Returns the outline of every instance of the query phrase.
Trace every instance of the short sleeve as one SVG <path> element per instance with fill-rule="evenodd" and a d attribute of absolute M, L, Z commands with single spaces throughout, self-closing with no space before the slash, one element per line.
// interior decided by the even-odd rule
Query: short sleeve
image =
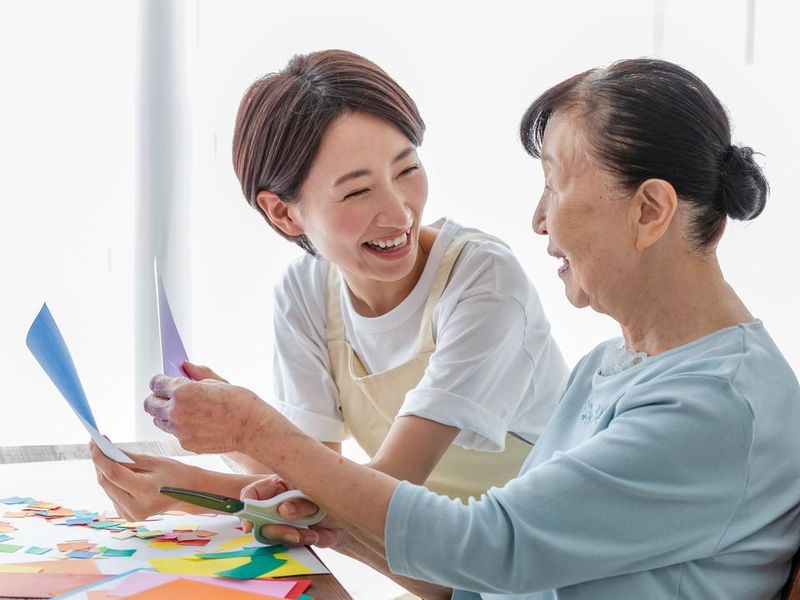
<path fill-rule="evenodd" d="M 317 264 L 317 259 L 306 257 L 292 264 L 274 290 L 273 296 L 274 304 L 274 399 L 272 405 L 308 435 L 319 441 L 334 442 L 346 439 L 348 434 L 339 406 L 338 389 L 331 375 L 326 339 L 325 285 L 326 264 Z"/>
<path fill-rule="evenodd" d="M 561 365 L 551 376 L 557 380 L 550 398 L 536 398 L 540 405 L 532 408 L 534 386 L 544 382 L 534 381 L 535 361 L 528 347 L 531 338 L 528 306 L 538 299 L 525 273 L 505 248 L 499 252 L 496 248 L 489 252 L 480 247 L 458 263 L 435 312 L 436 349 L 419 384 L 407 393 L 400 415 L 412 414 L 458 428 L 460 432 L 453 442 L 466 448 L 487 451 L 503 451 L 507 431 L 520 431 L 514 418 L 522 412 L 530 419 L 542 414 L 540 430 L 555 408 L 566 374 L 566 365 Z M 543 335 L 546 342 L 553 342 L 547 330 Z"/>

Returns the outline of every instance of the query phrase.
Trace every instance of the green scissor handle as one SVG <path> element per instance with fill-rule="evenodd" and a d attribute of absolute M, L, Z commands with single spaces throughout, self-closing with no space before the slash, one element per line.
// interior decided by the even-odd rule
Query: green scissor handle
<path fill-rule="evenodd" d="M 290 490 L 265 500 L 242 499 L 245 507 L 236 513 L 237 517 L 251 521 L 253 525 L 253 532 L 257 541 L 268 546 L 277 543 L 262 535 L 260 527 L 270 524 L 280 524 L 302 529 L 306 529 L 311 525 L 318 523 L 326 516 L 326 511 L 320 507 L 315 514 L 293 521 L 288 521 L 279 514 L 278 507 L 283 502 L 294 499 L 303 499 L 314 502 L 300 490 Z"/>

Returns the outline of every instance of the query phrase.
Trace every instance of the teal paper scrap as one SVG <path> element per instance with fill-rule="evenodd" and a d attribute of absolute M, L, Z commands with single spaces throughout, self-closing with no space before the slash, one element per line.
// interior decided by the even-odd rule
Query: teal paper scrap
<path fill-rule="evenodd" d="M 40 555 L 45 554 L 51 551 L 51 548 L 32 546 L 25 550 L 26 554 L 33 554 Z"/>
<path fill-rule="evenodd" d="M 13 537 L 5 534 L 0 534 L 0 542 L 4 542 L 13 539 Z"/>
<path fill-rule="evenodd" d="M 208 553 L 199 553 L 195 556 L 206 559 L 214 559 L 233 558 L 246 557 L 269 556 L 282 552 L 286 552 L 287 548 L 282 545 L 276 545 L 274 546 L 268 546 L 246 547 L 240 550 L 226 552 Z"/>
<path fill-rule="evenodd" d="M 129 557 L 133 555 L 136 551 L 136 549 L 123 549 L 105 548 L 102 552 L 102 556 L 107 557 Z"/>
<path fill-rule="evenodd" d="M 261 554 L 251 556 L 251 560 L 247 563 L 238 567 L 228 570 L 216 573 L 217 576 L 238 579 L 254 579 L 266 574 L 285 564 L 288 560 L 277 558 L 271 554 Z"/>
<path fill-rule="evenodd" d="M 0 499 L 0 503 L 3 503 L 8 505 L 27 504 L 33 503 L 36 501 L 32 498 L 28 497 L 24 497 L 12 496 L 4 499 Z"/>

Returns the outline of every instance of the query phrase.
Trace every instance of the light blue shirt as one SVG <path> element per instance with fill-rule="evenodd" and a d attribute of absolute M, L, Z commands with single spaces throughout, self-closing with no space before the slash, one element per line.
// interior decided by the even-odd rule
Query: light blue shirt
<path fill-rule="evenodd" d="M 800 543 L 800 385 L 760 321 L 723 329 L 691 343 L 652 357 L 615 375 L 598 374 L 609 341 L 595 349 L 577 365 L 558 408 L 517 479 L 465 505 L 404 482 L 391 498 L 385 532 L 388 563 L 395 573 L 456 588 L 453 598 L 600 599 L 763 599 L 776 597 L 788 576 L 791 558 Z"/>

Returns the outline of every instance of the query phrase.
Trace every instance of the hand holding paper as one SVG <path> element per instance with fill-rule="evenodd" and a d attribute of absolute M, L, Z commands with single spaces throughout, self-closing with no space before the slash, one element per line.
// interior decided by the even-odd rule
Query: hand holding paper
<path fill-rule="evenodd" d="M 102 452 L 111 459 L 123 463 L 134 463 L 131 459 L 98 432 L 98 428 L 67 346 L 45 302 L 29 330 L 26 339 L 26 345 L 61 393 Z"/>

